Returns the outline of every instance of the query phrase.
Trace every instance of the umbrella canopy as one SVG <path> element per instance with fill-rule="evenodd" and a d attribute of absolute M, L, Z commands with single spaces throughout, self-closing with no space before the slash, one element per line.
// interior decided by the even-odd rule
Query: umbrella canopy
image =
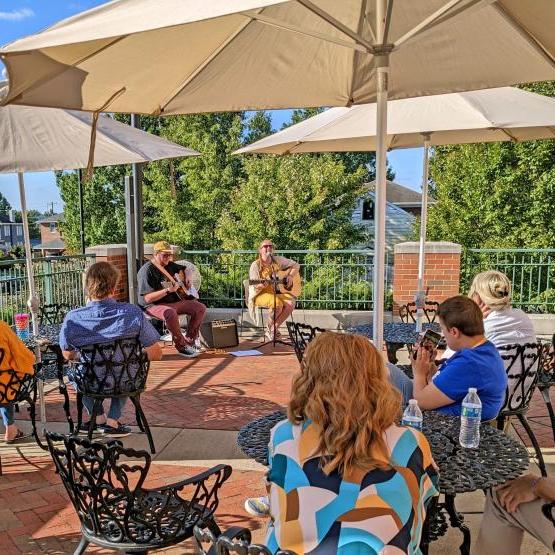
<path fill-rule="evenodd" d="M 108 106 L 110 111 L 155 114 L 172 114 L 232 110 L 313 106 L 345 106 L 375 101 L 377 74 L 381 54 L 391 52 L 389 98 L 399 98 L 552 79 L 555 75 L 555 3 L 551 0 L 394 0 L 382 17 L 386 24 L 383 48 L 375 21 L 381 0 L 202 0 L 116 0 L 67 19 L 35 35 L 12 42 L 0 51 L 10 79 L 8 102 L 96 111 Z"/>
<path fill-rule="evenodd" d="M 59 109 L 18 106 L 0 106 L 0 173 L 32 172 L 83 168 L 87 166 L 90 141 L 92 115 L 87 113 Z M 200 155 L 197 151 L 184 147 L 117 121 L 108 116 L 98 117 L 94 165 L 99 166 L 138 163 L 163 159 Z"/>
<path fill-rule="evenodd" d="M 388 132 L 385 145 L 390 149 L 423 146 L 423 133 L 430 133 L 430 145 L 460 144 L 477 142 L 516 141 L 555 138 L 555 98 L 545 96 L 509 87 L 438 95 L 391 101 L 388 105 Z M 376 151 L 376 103 L 345 108 L 333 108 L 240 149 L 234 153 L 262 153 L 285 154 L 309 152 Z"/>
<path fill-rule="evenodd" d="M 13 42 L 0 50 L 10 78 L 10 89 L 3 102 L 99 111 L 135 112 L 159 115 L 234 110 L 315 106 L 345 106 L 377 101 L 376 190 L 374 298 L 374 342 L 381 349 L 383 337 L 385 203 L 387 99 L 458 91 L 553 79 L 555 75 L 555 1 L 546 0 L 341 0 L 181 0 L 116 0 L 61 22 L 39 34 Z"/>

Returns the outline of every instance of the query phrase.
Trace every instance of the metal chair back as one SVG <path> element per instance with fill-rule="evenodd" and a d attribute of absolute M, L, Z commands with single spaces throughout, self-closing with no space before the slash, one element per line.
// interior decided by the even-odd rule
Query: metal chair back
<path fill-rule="evenodd" d="M 288 321 L 286 324 L 290 338 L 292 342 L 299 363 L 302 362 L 302 359 L 307 346 L 314 338 L 318 334 L 328 330 L 318 327 L 314 327 L 304 323 Z"/>
<path fill-rule="evenodd" d="M 114 340 L 110 342 L 95 344 L 79 347 L 79 358 L 76 364 L 72 364 L 71 377 L 79 393 L 91 397 L 110 397 L 127 396 L 144 391 L 150 365 L 148 358 L 137 337 Z"/>
<path fill-rule="evenodd" d="M 528 343 L 526 344 L 514 344 L 498 347 L 499 353 L 504 362 L 508 380 L 508 384 L 506 392 L 505 401 L 499 415 L 506 416 L 526 412 L 528 409 L 538 378 L 538 364 L 542 346 L 538 343 Z"/>
<path fill-rule="evenodd" d="M 403 323 L 415 323 L 416 321 L 417 307 L 415 302 L 410 302 L 399 307 L 399 315 Z M 424 308 L 424 315 L 428 323 L 432 323 L 436 321 L 439 303 L 435 301 L 425 301 Z"/>
<path fill-rule="evenodd" d="M 70 305 L 66 303 L 59 303 L 57 304 L 47 304 L 39 306 L 39 320 L 42 325 L 47 324 L 61 324 L 67 314 L 71 309 Z"/>
<path fill-rule="evenodd" d="M 151 465 L 151 457 L 147 452 L 124 448 L 120 441 L 112 440 L 106 443 L 92 442 L 84 438 L 63 435 L 47 431 L 46 436 L 48 447 L 58 473 L 81 522 L 83 538 L 81 546 L 85 547 L 89 542 L 113 549 L 145 553 L 150 549 L 172 545 L 192 536 L 194 525 L 201 524 L 219 530 L 212 518 L 219 503 L 218 490 L 231 473 L 231 466 L 220 465 L 183 481 L 156 489 L 143 487 Z"/>

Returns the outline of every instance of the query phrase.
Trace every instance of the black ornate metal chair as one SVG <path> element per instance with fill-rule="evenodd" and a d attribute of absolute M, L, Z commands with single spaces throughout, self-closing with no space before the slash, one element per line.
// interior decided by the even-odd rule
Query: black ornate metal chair
<path fill-rule="evenodd" d="M 553 525 L 555 528 L 555 502 L 551 501 L 553 502 L 544 503 L 546 504 L 542 505 L 542 510 L 543 516 L 549 520 Z M 555 541 L 553 541 L 552 548 L 555 553 Z"/>
<path fill-rule="evenodd" d="M 198 525 L 194 527 L 194 540 L 198 555 L 228 555 L 235 553 L 242 555 L 271 555 L 272 553 L 266 546 L 258 544 L 251 544 L 251 533 L 247 528 L 231 527 L 223 533 L 217 536 L 209 529 L 202 529 Z M 280 549 L 275 552 L 275 555 L 296 555 L 293 551 Z M 203 546 L 207 543 L 207 547 Z"/>
<path fill-rule="evenodd" d="M 33 437 L 39 446 L 44 449 L 45 448 L 39 439 L 36 427 L 36 413 L 35 408 L 37 396 L 37 379 L 36 375 L 26 374 L 19 373 L 12 369 L 0 370 L 0 405 L 15 405 L 23 402 L 27 402 L 31 420 Z M 5 356 L 4 349 L 0 348 L 0 364 Z M 0 461 L 0 476 L 2 473 L 1 459 Z"/>
<path fill-rule="evenodd" d="M 308 344 L 318 333 L 322 333 L 326 331 L 325 329 L 298 322 L 287 321 L 286 323 L 289 335 L 299 362 L 301 362 L 306 348 Z"/>
<path fill-rule="evenodd" d="M 541 344 L 541 352 L 538 370 L 538 377 L 537 386 L 542 396 L 548 411 L 549 419 L 555 443 L 555 412 L 551 401 L 550 394 L 551 387 L 555 386 L 555 333 L 550 342 L 545 342 Z"/>
<path fill-rule="evenodd" d="M 89 543 L 105 548 L 143 555 L 150 550 L 174 545 L 192 537 L 194 525 L 206 526 L 216 535 L 222 534 L 213 516 L 219 504 L 219 490 L 232 471 L 229 465 L 218 465 L 204 472 L 176 483 L 158 488 L 144 488 L 151 463 L 151 457 L 147 452 L 124 448 L 120 441 L 114 440 L 107 443 L 92 442 L 85 438 L 63 435 L 46 431 L 46 440 L 57 471 L 81 522 L 82 539 L 74 554 L 83 554 Z"/>
<path fill-rule="evenodd" d="M 88 438 L 92 440 L 92 435 L 103 401 L 108 398 L 122 397 L 128 397 L 135 407 L 136 420 L 140 430 L 147 435 L 151 451 L 155 453 L 154 441 L 145 415 L 140 403 L 140 396 L 145 389 L 150 363 L 146 354 L 138 338 L 116 339 L 111 342 L 95 344 L 79 348 L 79 360 L 70 367 L 69 374 L 70 380 L 75 386 L 77 393 L 77 429 L 82 428 L 83 396 L 95 399 L 89 422 Z"/>
<path fill-rule="evenodd" d="M 416 321 L 417 308 L 415 302 L 410 302 L 399 307 L 399 316 L 404 323 L 415 323 Z M 424 308 L 424 315 L 428 323 L 432 323 L 436 320 L 439 303 L 434 301 L 425 301 Z"/>
<path fill-rule="evenodd" d="M 526 416 L 538 379 L 538 367 L 541 351 L 541 346 L 538 342 L 519 345 L 515 344 L 498 347 L 500 355 L 504 362 L 508 378 L 508 385 L 504 404 L 497 418 L 497 429 L 504 429 L 507 423 L 516 416 L 529 438 L 534 448 L 542 476 L 546 476 L 547 472 L 542 453 L 537 440 L 530 426 Z"/>
<path fill-rule="evenodd" d="M 72 308 L 69 304 L 65 303 L 60 303 L 56 304 L 47 304 L 39 306 L 39 319 L 41 324 L 61 324 L 67 314 Z"/>

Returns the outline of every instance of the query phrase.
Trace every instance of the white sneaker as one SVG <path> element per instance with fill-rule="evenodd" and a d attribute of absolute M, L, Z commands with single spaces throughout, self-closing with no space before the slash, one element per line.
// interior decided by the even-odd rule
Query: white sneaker
<path fill-rule="evenodd" d="M 268 516 L 270 513 L 269 497 L 265 496 L 261 496 L 263 497 L 251 498 L 246 499 L 244 506 L 246 511 L 253 516 L 262 517 Z"/>

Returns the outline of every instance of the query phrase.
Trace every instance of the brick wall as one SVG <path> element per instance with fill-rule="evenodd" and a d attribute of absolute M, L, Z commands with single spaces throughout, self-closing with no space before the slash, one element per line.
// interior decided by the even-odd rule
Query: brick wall
<path fill-rule="evenodd" d="M 61 239 L 61 235 L 56 221 L 55 231 L 50 231 L 50 223 L 48 222 L 39 225 L 40 234 L 41 236 L 41 242 L 44 243 L 52 241 Z"/>
<path fill-rule="evenodd" d="M 96 254 L 96 262 L 103 261 L 109 262 L 116 266 L 120 272 L 120 279 L 119 279 L 116 291 L 116 299 L 120 301 L 128 301 L 127 259 L 126 252 L 127 252 L 126 245 L 118 244 L 113 244 L 111 245 L 103 245 L 86 248 L 86 254 Z"/>
<path fill-rule="evenodd" d="M 461 246 L 455 243 L 441 242 L 426 242 L 426 249 L 424 279 L 424 288 L 429 287 L 428 299 L 440 302 L 459 293 Z M 393 306 L 394 314 L 398 314 L 399 306 L 414 300 L 417 285 L 418 269 L 418 249 L 419 245 L 416 241 L 394 245 Z"/>

